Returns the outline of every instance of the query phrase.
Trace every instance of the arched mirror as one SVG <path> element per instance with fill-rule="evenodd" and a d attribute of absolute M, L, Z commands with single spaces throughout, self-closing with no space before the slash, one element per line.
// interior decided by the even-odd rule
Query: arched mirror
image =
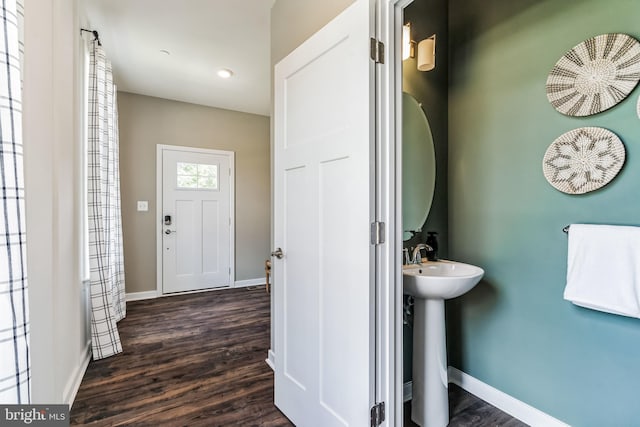
<path fill-rule="evenodd" d="M 412 237 L 411 231 L 417 231 L 424 225 L 430 210 L 434 193 L 436 170 L 435 154 L 432 133 L 426 116 L 419 102 L 411 95 L 403 92 L 402 149 L 402 210 L 404 237 L 405 241 Z"/>

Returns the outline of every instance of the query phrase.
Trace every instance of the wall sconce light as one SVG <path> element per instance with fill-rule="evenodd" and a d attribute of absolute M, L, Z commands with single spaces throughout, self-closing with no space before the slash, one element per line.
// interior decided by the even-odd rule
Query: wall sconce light
<path fill-rule="evenodd" d="M 435 34 L 426 39 L 422 40 L 419 44 L 411 39 L 411 23 L 406 23 L 402 29 L 402 57 L 403 61 L 409 58 L 416 58 L 416 45 L 417 47 L 417 69 L 420 71 L 429 71 L 435 69 L 435 52 L 436 36 Z"/>
<path fill-rule="evenodd" d="M 423 40 L 418 44 L 417 67 L 419 71 L 429 71 L 435 69 L 435 54 L 436 36 L 435 34 L 430 37 Z"/>

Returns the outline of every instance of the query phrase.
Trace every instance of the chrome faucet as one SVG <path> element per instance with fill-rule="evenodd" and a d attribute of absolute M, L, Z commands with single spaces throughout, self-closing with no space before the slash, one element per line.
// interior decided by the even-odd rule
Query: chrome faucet
<path fill-rule="evenodd" d="M 409 249 L 407 248 L 403 248 L 403 265 L 407 265 L 411 263 L 410 257 L 409 254 Z"/>
<path fill-rule="evenodd" d="M 414 248 L 413 253 L 413 259 L 412 263 L 415 264 L 421 264 L 422 259 L 421 254 L 421 250 L 424 249 L 428 251 L 433 251 L 433 248 L 429 245 L 422 243 L 420 243 Z"/>

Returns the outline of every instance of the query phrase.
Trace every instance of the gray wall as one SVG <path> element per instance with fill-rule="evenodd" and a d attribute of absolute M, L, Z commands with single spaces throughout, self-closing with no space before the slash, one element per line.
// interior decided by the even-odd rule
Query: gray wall
<path fill-rule="evenodd" d="M 156 145 L 163 144 L 234 151 L 236 159 L 235 177 L 236 229 L 236 281 L 264 278 L 264 260 L 269 256 L 270 198 L 269 129 L 269 117 L 202 106 L 123 92 L 118 92 L 120 140 L 120 161 L 126 288 L 128 293 L 156 290 Z M 135 203 L 139 200 L 149 200 L 149 212 L 137 212 Z"/>
<path fill-rule="evenodd" d="M 271 15 L 271 60 L 273 66 L 286 56 L 309 37 L 329 22 L 347 7 L 352 4 L 355 0 L 277 0 L 272 8 Z"/>

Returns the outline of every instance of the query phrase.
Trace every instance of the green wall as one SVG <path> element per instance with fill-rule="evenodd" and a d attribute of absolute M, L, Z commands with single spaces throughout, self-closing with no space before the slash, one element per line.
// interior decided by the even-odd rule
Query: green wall
<path fill-rule="evenodd" d="M 420 41 L 436 33 L 436 68 L 429 72 L 421 72 L 416 69 L 416 58 L 409 58 L 403 62 L 403 91 L 410 94 L 420 102 L 428 120 L 432 133 L 436 158 L 436 180 L 432 205 L 427 219 L 422 227 L 423 233 L 404 243 L 406 247 L 412 247 L 421 242 L 425 242 L 428 231 L 438 231 L 439 257 L 447 257 L 448 213 L 448 186 L 447 182 L 448 172 L 447 164 L 448 124 L 447 95 L 448 62 L 447 0 L 415 0 L 404 11 L 404 22 L 410 22 L 412 26 L 412 40 Z M 412 326 L 405 325 L 403 335 L 404 382 L 412 380 Z"/>
<path fill-rule="evenodd" d="M 448 58 L 447 0 L 416 0 L 404 10 L 405 22 L 410 22 L 412 26 L 412 39 L 418 42 L 436 33 L 436 68 L 428 72 L 421 72 L 416 69 L 416 58 L 409 58 L 403 62 L 403 91 L 410 94 L 420 102 L 430 125 L 433 137 L 436 156 L 436 182 L 432 207 L 423 228 L 423 233 L 419 241 L 424 242 L 427 236 L 427 231 L 437 231 L 439 235 L 439 255 L 444 258 L 447 253 L 447 241 L 448 225 L 447 210 L 448 204 L 447 191 L 448 112 L 447 108 Z"/>
<path fill-rule="evenodd" d="M 578 308 L 563 299 L 566 270 L 567 237 L 561 228 L 575 222 L 640 225 L 640 122 L 635 111 L 640 89 L 615 108 L 588 118 L 569 118 L 555 111 L 545 97 L 545 83 L 549 70 L 564 52 L 588 37 L 609 32 L 621 32 L 640 38 L 640 3 L 636 0 L 529 1 L 493 0 L 450 0 L 449 167 L 449 257 L 484 267 L 485 278 L 472 292 L 448 304 L 450 364 L 477 378 L 573 426 L 638 426 L 638 391 L 640 376 L 640 320 Z M 571 196 L 556 191 L 543 179 L 541 163 L 546 149 L 556 137 L 569 130 L 584 126 L 602 126 L 619 134 L 627 149 L 627 162 L 619 176 L 605 188 L 587 195 Z"/>

